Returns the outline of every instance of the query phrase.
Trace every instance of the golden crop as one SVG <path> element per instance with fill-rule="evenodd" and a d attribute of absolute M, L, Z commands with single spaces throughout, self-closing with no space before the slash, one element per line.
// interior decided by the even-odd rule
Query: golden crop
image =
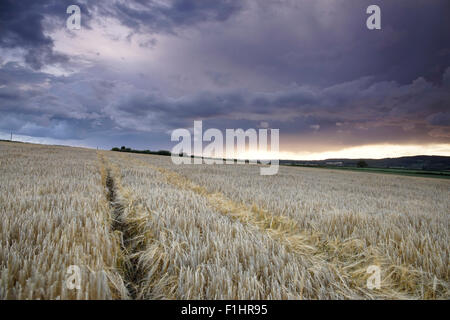
<path fill-rule="evenodd" d="M 168 157 L 100 152 L 84 149 L 0 143 L 0 299 L 321 299 L 449 299 L 449 241 L 450 182 L 446 180 L 341 171 L 282 167 L 277 176 L 259 176 L 259 167 L 251 165 L 193 165 L 175 166 Z M 66 288 L 67 267 L 77 264 L 83 271 L 80 290 Z M 382 273 L 381 289 L 367 289 L 367 269 L 371 265 L 379 266 Z"/>
<path fill-rule="evenodd" d="M 0 299 L 109 299 L 126 296 L 122 280 L 115 267 L 120 256 L 120 248 L 117 240 L 110 230 L 109 210 L 101 180 L 97 159 L 95 152 L 79 149 L 4 143 L 0 144 Z M 65 283 L 67 268 L 71 265 L 78 265 L 83 272 L 81 286 L 83 290 L 67 290 Z"/>

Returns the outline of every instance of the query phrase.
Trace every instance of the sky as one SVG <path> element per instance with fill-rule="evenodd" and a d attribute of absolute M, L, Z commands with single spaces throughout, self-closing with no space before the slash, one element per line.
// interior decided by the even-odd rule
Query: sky
<path fill-rule="evenodd" d="M 446 0 L 398 0 L 394 1 L 358 0 L 148 0 L 107 1 L 41 0 L 0 0 L 0 139 L 9 139 L 11 131 L 15 140 L 108 149 L 123 145 L 136 149 L 169 150 L 177 143 L 171 141 L 171 133 L 178 128 L 192 129 L 195 120 L 202 120 L 204 129 L 273 128 L 280 131 L 280 151 L 277 156 L 282 159 L 377 158 L 413 155 L 450 155 L 450 2 Z M 368 30 L 366 8 L 373 3 L 381 8 L 381 30 Z M 68 30 L 66 8 L 77 4 L 81 10 L 81 30 Z"/>

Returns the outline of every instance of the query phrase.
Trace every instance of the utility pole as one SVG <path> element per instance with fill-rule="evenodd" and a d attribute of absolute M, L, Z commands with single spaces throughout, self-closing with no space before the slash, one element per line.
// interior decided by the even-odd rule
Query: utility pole
<path fill-rule="evenodd" d="M 13 133 L 11 131 L 11 136 L 10 140 L 12 141 Z"/>

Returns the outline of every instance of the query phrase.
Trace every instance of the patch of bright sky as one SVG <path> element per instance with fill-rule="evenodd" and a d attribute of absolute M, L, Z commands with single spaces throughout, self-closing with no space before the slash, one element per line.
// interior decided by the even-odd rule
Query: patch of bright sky
<path fill-rule="evenodd" d="M 435 155 L 450 156 L 450 144 L 411 145 L 379 144 L 381 145 L 375 145 L 357 146 L 334 151 L 310 153 L 302 153 L 280 152 L 278 157 L 281 159 L 306 160 L 322 160 L 334 158 L 370 158 L 374 159 L 402 157 L 405 156 L 428 155 Z"/>
<path fill-rule="evenodd" d="M 149 52 L 148 47 L 141 45 L 150 40 L 148 36 L 133 34 L 131 29 L 118 23 L 115 19 L 109 18 L 98 18 L 93 21 L 90 29 L 86 28 L 69 31 L 64 28 L 57 30 L 51 34 L 55 45 L 55 50 L 70 56 L 82 58 L 95 63 L 104 63 L 113 65 L 122 62 L 136 64 L 140 64 L 149 60 Z"/>
<path fill-rule="evenodd" d="M 60 145 L 77 147 L 81 147 L 92 148 L 92 146 L 86 143 L 81 140 L 62 140 L 50 138 L 42 137 L 32 137 L 30 136 L 13 134 L 13 141 L 33 143 L 37 144 L 52 145 Z M 11 137 L 11 133 L 0 132 L 0 140 L 10 140 Z"/>

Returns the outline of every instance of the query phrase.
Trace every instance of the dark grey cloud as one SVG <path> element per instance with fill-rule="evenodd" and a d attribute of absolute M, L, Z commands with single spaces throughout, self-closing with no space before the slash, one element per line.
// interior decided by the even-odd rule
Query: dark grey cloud
<path fill-rule="evenodd" d="M 427 120 L 431 125 L 440 126 L 450 127 L 450 112 L 437 112 L 439 113 L 435 113 L 427 117 Z M 448 109 L 446 110 L 450 109 L 450 107 L 445 108 Z"/>
<path fill-rule="evenodd" d="M 450 83 L 436 84 L 420 78 L 409 84 L 403 85 L 393 81 L 379 83 L 369 77 L 324 88 L 317 87 L 295 86 L 272 92 L 257 92 L 242 90 L 215 92 L 201 92 L 175 98 L 166 96 L 157 92 L 151 93 L 131 87 L 122 82 L 100 79 L 87 80 L 86 76 L 78 74 L 68 77 L 57 77 L 42 73 L 38 73 L 10 62 L 0 69 L 0 77 L 7 86 L 0 87 L 0 111 L 3 115 L 0 128 L 6 131 L 13 129 L 16 133 L 65 139 L 80 139 L 99 134 L 140 132 L 144 134 L 166 133 L 178 127 L 191 127 L 194 120 L 205 120 L 205 127 L 216 127 L 220 129 L 241 127 L 245 129 L 259 127 L 261 122 L 268 122 L 271 127 L 280 129 L 287 143 L 300 136 L 330 144 L 339 140 L 342 145 L 359 145 L 395 141 L 399 143 L 413 142 L 417 143 L 448 142 L 450 135 L 449 113 Z"/>
<path fill-rule="evenodd" d="M 239 0 L 217 0 L 213 1 L 207 0 L 182 0 L 160 1 L 130 0 L 132 1 L 114 1 L 106 5 L 103 4 L 99 6 L 102 15 L 111 16 L 117 18 L 125 25 L 137 31 L 164 32 L 175 33 L 176 29 L 181 27 L 195 25 L 202 22 L 215 21 L 224 21 L 240 11 L 243 7 L 243 1 Z"/>
<path fill-rule="evenodd" d="M 118 98 L 108 102 L 103 114 L 113 121 L 116 128 L 145 132 L 166 132 L 181 127 L 191 127 L 194 120 L 205 120 L 205 127 L 215 127 L 220 129 L 241 127 L 245 129 L 258 127 L 262 121 L 268 122 L 271 127 L 280 128 L 287 140 L 291 141 L 301 136 L 306 137 L 310 140 L 329 144 L 337 142 L 347 146 L 389 142 L 404 143 L 447 143 L 449 138 L 448 115 L 450 96 L 450 86 L 434 84 L 420 78 L 405 86 L 395 82 L 376 82 L 372 79 L 364 78 L 326 88 L 296 86 L 274 92 L 235 91 L 231 92 L 205 92 L 174 98 L 158 94 L 132 90 Z"/>
<path fill-rule="evenodd" d="M 368 30 L 365 26 L 366 15 L 365 10 L 374 1 L 364 0 L 320 1 L 298 0 L 296 1 L 257 2 L 257 8 L 246 15 L 238 25 L 229 24 L 227 30 L 218 28 L 209 33 L 205 32 L 205 44 L 201 49 L 207 50 L 206 54 L 216 57 L 215 61 L 229 61 L 235 67 L 252 75 L 256 70 L 260 77 L 272 78 L 275 83 L 288 83 L 327 85 L 348 81 L 366 76 L 375 76 L 379 80 L 394 80 L 401 83 L 408 83 L 421 76 L 431 81 L 440 81 L 450 59 L 450 22 L 445 12 L 450 12 L 450 2 L 444 0 L 412 2 L 407 0 L 393 1 L 375 1 L 382 7 L 382 30 L 376 32 Z"/>
<path fill-rule="evenodd" d="M 0 3 L 0 47 L 14 49 L 18 48 L 26 50 L 24 59 L 29 65 L 35 69 L 39 69 L 45 65 L 59 63 L 63 63 L 68 61 L 69 57 L 60 53 L 54 51 L 54 43 L 52 38 L 45 33 L 45 20 L 47 18 L 47 25 L 48 29 L 65 27 L 65 21 L 67 18 L 66 10 L 68 6 L 73 4 L 78 5 L 83 9 L 84 17 L 87 22 L 90 16 L 88 7 L 73 0 L 52 0 L 42 1 L 24 0 L 20 1 L 8 0 L 2 0 Z"/>
<path fill-rule="evenodd" d="M 42 66 L 68 62 L 70 57 L 54 51 L 54 40 L 46 34 L 52 30 L 64 28 L 68 16 L 65 10 L 71 5 L 79 5 L 82 15 L 82 28 L 90 28 L 91 19 L 101 20 L 106 17 L 112 17 L 118 19 L 122 24 L 132 28 L 134 32 L 173 33 L 180 27 L 194 25 L 198 23 L 212 21 L 224 21 L 242 9 L 242 1 L 236 0 L 219 0 L 215 1 L 203 0 L 174 0 L 165 2 L 148 0 L 114 1 L 99 1 L 49 0 L 42 1 L 26 0 L 21 1 L 3 0 L 0 4 L 0 47 L 14 49 L 20 48 L 25 50 L 25 62 L 38 71 Z M 152 39 L 140 45 L 150 47 L 156 46 L 156 40 Z"/>
<path fill-rule="evenodd" d="M 348 146 L 390 142 L 394 143 L 450 143 L 450 20 L 445 12 L 450 12 L 450 2 L 446 0 L 422 1 L 375 1 L 382 7 L 382 31 L 369 31 L 365 26 L 365 10 L 372 0 L 318 1 L 294 0 L 266 1 L 247 0 L 193 1 L 184 0 L 148 1 L 14 1 L 0 1 L 0 49 L 21 49 L 24 53 L 23 62 L 0 62 L 0 130 L 34 136 L 95 141 L 106 144 L 115 142 L 145 148 L 155 145 L 161 148 L 170 146 L 168 133 L 175 128 L 192 126 L 194 120 L 205 120 L 205 127 L 228 128 L 259 128 L 264 121 L 271 127 L 280 129 L 282 146 L 293 150 L 299 145 L 308 145 L 311 149 L 325 150 L 331 146 Z M 108 42 L 98 44 L 84 34 L 72 34 L 74 54 L 67 50 L 63 53 L 56 51 L 57 40 L 52 32 L 65 27 L 66 9 L 69 4 L 78 4 L 82 9 L 82 23 L 89 31 L 93 23 L 113 18 Z M 68 64 L 73 59 L 80 61 L 75 71 L 65 75 L 43 72 L 43 66 Z M 126 56 L 135 36 L 142 36 L 138 45 L 149 56 Z M 114 33 L 118 24 L 126 27 L 129 34 L 124 41 Z M 116 50 L 122 55 L 119 62 L 114 55 Z M 89 56 L 90 51 L 99 52 L 95 57 Z"/>
<path fill-rule="evenodd" d="M 58 77 L 42 72 L 36 72 L 29 68 L 10 62 L 0 68 L 0 76 L 3 84 L 0 88 L 0 129 L 7 131 L 12 130 L 19 134 L 62 139 L 73 139 L 85 137 L 89 133 L 106 131 L 114 124 L 102 114 L 102 107 L 115 92 L 114 82 L 98 79 L 87 80 L 84 76 L 78 75 L 70 77 Z"/>

